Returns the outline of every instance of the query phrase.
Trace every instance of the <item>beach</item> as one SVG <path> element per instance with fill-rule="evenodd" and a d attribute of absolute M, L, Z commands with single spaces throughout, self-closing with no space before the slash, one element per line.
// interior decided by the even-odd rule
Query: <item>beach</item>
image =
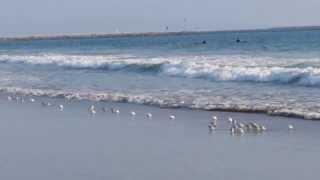
<path fill-rule="evenodd" d="M 7 100 L 8 94 L 2 93 L 0 99 L 0 110 L 1 114 L 0 127 L 0 178 L 8 180 L 29 179 L 53 179 L 67 180 L 78 179 L 205 179 L 245 179 L 250 180 L 263 179 L 317 179 L 320 145 L 318 139 L 320 135 L 319 130 L 320 122 L 294 118 L 290 118 L 251 113 L 239 113 L 193 110 L 181 108 L 172 109 L 126 103 L 104 102 L 98 102 L 72 99 L 24 96 L 24 101 Z M 242 135 L 231 135 L 229 129 L 228 116 L 245 123 L 250 121 L 264 124 L 268 129 L 262 133 L 246 133 Z M 219 118 L 216 130 L 209 132 L 208 125 L 213 114 Z M 88 110 L 91 105 L 95 106 L 96 114 L 92 115 Z M 120 113 L 116 115 L 109 110 L 113 107 L 119 109 Z M 51 106 L 43 106 L 40 102 L 50 102 Z M 294 125 L 294 130 L 288 130 L 288 124 Z M 152 113 L 152 118 L 147 118 L 145 113 Z M 169 115 L 175 115 L 175 120 L 170 120 Z M 58 107 L 61 103 L 64 107 L 62 112 Z M 130 114 L 131 110 L 137 113 L 134 117 Z M 35 102 L 30 102 L 29 98 L 34 98 Z M 101 111 L 104 106 L 108 111 Z"/>
<path fill-rule="evenodd" d="M 36 180 L 110 180 L 176 180 L 213 179 L 230 180 L 234 179 L 253 180 L 288 179 L 292 180 L 317 179 L 320 145 L 320 93 L 320 29 L 297 30 L 293 29 L 205 32 L 101 35 L 83 36 L 63 35 L 59 36 L 0 39 L 0 179 L 11 180 L 29 179 Z"/>

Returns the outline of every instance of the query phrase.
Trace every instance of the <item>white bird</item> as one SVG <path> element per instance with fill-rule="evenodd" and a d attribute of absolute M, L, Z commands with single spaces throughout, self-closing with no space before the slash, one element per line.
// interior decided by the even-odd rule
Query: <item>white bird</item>
<path fill-rule="evenodd" d="M 43 102 L 42 100 L 41 105 L 45 107 L 50 106 L 51 106 L 51 103 L 49 102 Z"/>
<path fill-rule="evenodd" d="M 170 120 L 175 120 L 176 118 L 176 116 L 175 115 L 171 115 L 169 116 Z"/>
<path fill-rule="evenodd" d="M 35 99 L 31 98 L 28 100 L 31 102 L 35 102 Z"/>
<path fill-rule="evenodd" d="M 209 131 L 211 131 L 215 130 L 215 127 L 210 124 L 208 125 Z"/>
<path fill-rule="evenodd" d="M 217 127 L 217 117 L 216 116 L 212 116 L 212 121 L 210 123 L 212 126 Z"/>
<path fill-rule="evenodd" d="M 242 123 L 238 123 L 239 127 L 243 129 L 245 128 L 245 125 Z"/>
<path fill-rule="evenodd" d="M 93 109 L 91 110 L 90 111 L 91 115 L 95 115 L 96 113 L 97 112 Z"/>
<path fill-rule="evenodd" d="M 95 106 L 93 105 L 92 104 L 89 108 L 89 110 L 95 110 Z"/>
<path fill-rule="evenodd" d="M 239 127 L 240 128 L 236 128 L 236 132 L 239 134 L 244 134 L 245 132 L 243 128 Z"/>
<path fill-rule="evenodd" d="M 119 114 L 120 112 L 120 110 L 119 109 L 111 108 L 111 113 Z"/>
<path fill-rule="evenodd" d="M 10 96 L 7 97 L 8 101 L 12 101 L 12 97 Z"/>
<path fill-rule="evenodd" d="M 95 115 L 96 113 L 95 106 L 93 105 L 91 105 L 88 110 L 89 110 L 89 111 L 91 115 Z"/>
<path fill-rule="evenodd" d="M 232 134 L 236 134 L 241 135 L 245 133 L 244 129 L 235 125 L 232 125 L 231 129 L 230 127 L 230 131 Z"/>
<path fill-rule="evenodd" d="M 268 129 L 266 127 L 262 125 L 261 128 L 262 131 L 266 131 Z"/>
<path fill-rule="evenodd" d="M 136 112 L 132 111 L 130 112 L 131 116 L 136 116 Z"/>
<path fill-rule="evenodd" d="M 290 124 L 289 126 L 288 124 L 288 129 L 291 130 L 295 129 L 294 128 L 294 126 Z"/>
<path fill-rule="evenodd" d="M 152 114 L 151 113 L 147 113 L 146 116 L 147 118 L 151 119 L 152 118 Z"/>
<path fill-rule="evenodd" d="M 217 120 L 217 117 L 215 116 L 210 117 L 213 119 L 211 120 Z"/>
<path fill-rule="evenodd" d="M 235 127 L 231 127 L 230 130 L 231 133 L 234 134 L 236 129 Z"/>
<path fill-rule="evenodd" d="M 230 117 L 229 116 L 228 121 L 229 123 L 233 123 L 233 119 Z"/>
<path fill-rule="evenodd" d="M 61 103 L 58 107 L 60 111 L 63 111 L 64 109 L 64 107 Z"/>

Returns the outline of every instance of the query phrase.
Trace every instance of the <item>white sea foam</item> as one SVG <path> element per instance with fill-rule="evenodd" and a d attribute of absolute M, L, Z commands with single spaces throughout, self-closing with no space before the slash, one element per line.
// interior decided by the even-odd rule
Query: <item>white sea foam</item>
<path fill-rule="evenodd" d="M 9 87 L 1 87 L 0 91 L 6 93 L 22 96 L 42 96 L 55 98 L 56 97 L 81 100 L 101 101 L 122 102 L 158 106 L 168 108 L 185 108 L 206 110 L 210 111 L 215 110 L 238 112 L 254 112 L 265 113 L 270 115 L 274 115 L 303 118 L 305 119 L 320 120 L 320 114 L 319 107 L 296 106 L 292 106 L 285 103 L 281 104 L 269 104 L 262 102 L 258 103 L 249 101 L 237 100 L 233 99 L 233 101 L 219 97 L 212 97 L 209 99 L 205 97 L 199 97 L 181 96 L 181 97 L 166 95 L 147 94 L 115 92 L 86 92 L 59 90 L 26 89 L 25 88 Z"/>
<path fill-rule="evenodd" d="M 208 56 L 187 56 L 159 57 L 151 58 L 126 55 L 91 55 L 93 56 L 84 55 L 39 54 L 41 55 L 0 55 L 0 62 L 15 63 L 23 63 L 35 65 L 52 65 L 73 68 L 83 68 L 94 69 L 131 71 L 139 73 L 147 72 L 151 72 L 168 76 L 178 77 L 207 79 L 213 81 L 257 82 L 295 84 L 305 86 L 320 86 L 320 59 L 315 58 L 303 59 L 283 59 L 267 57 L 240 56 L 232 55 Z"/>

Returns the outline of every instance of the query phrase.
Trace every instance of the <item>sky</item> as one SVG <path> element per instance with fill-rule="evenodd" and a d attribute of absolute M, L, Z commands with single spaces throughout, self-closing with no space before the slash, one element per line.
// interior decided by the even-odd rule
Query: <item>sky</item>
<path fill-rule="evenodd" d="M 87 33 L 141 32 L 160 32 L 165 31 L 165 27 L 169 26 L 169 31 L 216 30 L 246 29 L 265 28 L 283 26 L 320 25 L 320 0 L 1 0 L 0 13 L 0 36 L 8 37 L 13 36 L 46 35 Z"/>

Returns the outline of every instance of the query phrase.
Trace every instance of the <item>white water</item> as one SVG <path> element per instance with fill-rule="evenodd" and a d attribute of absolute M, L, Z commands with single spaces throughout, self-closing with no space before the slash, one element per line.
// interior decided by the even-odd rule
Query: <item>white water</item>
<path fill-rule="evenodd" d="M 185 56 L 163 57 L 155 57 L 151 58 L 145 57 L 140 57 L 129 55 L 96 55 L 92 56 L 84 55 L 43 54 L 39 55 L 0 55 L 0 62 L 7 63 L 23 63 L 33 65 L 52 65 L 61 67 L 76 68 L 101 69 L 115 71 L 127 71 L 139 73 L 149 72 L 169 76 L 206 79 L 212 81 L 224 81 L 247 82 L 290 84 L 294 84 L 302 86 L 320 86 L 320 59 L 315 58 L 297 59 L 245 56 L 228 55 L 212 56 Z"/>

